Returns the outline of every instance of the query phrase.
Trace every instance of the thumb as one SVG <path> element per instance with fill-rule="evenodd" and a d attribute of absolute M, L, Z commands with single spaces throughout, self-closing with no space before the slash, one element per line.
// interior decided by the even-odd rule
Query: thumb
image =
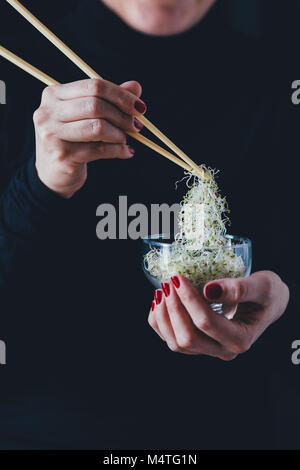
<path fill-rule="evenodd" d="M 264 297 L 265 287 L 268 282 L 269 281 L 262 276 L 258 276 L 252 275 L 247 278 L 229 279 L 221 279 L 217 281 L 213 281 L 206 284 L 203 292 L 206 299 L 212 302 L 218 302 L 226 304 L 236 304 L 246 302 L 263 303 Z"/>
<path fill-rule="evenodd" d="M 128 91 L 133 94 L 140 98 L 142 93 L 142 86 L 136 81 L 127 81 L 120 85 L 120 86 Z"/>

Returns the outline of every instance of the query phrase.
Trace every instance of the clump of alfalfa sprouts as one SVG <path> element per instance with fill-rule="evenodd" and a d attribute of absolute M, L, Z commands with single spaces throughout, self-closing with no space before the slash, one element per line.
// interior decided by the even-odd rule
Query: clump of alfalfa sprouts
<path fill-rule="evenodd" d="M 187 176 L 187 186 L 190 188 L 181 203 L 181 210 L 178 217 L 179 232 L 175 238 L 177 243 L 185 244 L 187 249 L 201 249 L 204 247 L 213 247 L 225 244 L 226 225 L 229 221 L 227 214 L 229 211 L 227 204 L 226 199 L 221 196 L 215 180 L 216 171 L 202 167 L 206 175 L 205 179 L 190 175 Z"/>
<path fill-rule="evenodd" d="M 229 211 L 226 200 L 221 195 L 215 180 L 216 171 L 202 166 L 205 177 L 199 177 L 188 173 L 185 179 L 189 190 L 182 201 L 178 219 L 179 232 L 175 235 L 175 240 L 168 251 L 155 248 L 149 251 L 145 257 L 145 266 L 150 274 L 162 282 L 169 281 L 173 275 L 182 274 L 192 282 L 196 287 L 201 288 L 210 280 L 226 277 L 239 277 L 243 275 L 245 268 L 242 258 L 234 253 L 234 248 L 226 237 L 226 225 L 229 221 L 228 216 Z"/>

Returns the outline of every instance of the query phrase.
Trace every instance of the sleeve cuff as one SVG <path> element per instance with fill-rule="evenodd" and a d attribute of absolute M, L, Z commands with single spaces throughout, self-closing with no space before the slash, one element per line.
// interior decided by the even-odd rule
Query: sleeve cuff
<path fill-rule="evenodd" d="M 47 211 L 51 211 L 51 209 L 55 209 L 62 208 L 69 203 L 69 200 L 64 198 L 60 196 L 50 189 L 40 180 L 36 168 L 35 163 L 35 159 L 33 156 L 28 163 L 27 171 L 28 185 L 30 189 L 33 198 L 37 206 Z"/>

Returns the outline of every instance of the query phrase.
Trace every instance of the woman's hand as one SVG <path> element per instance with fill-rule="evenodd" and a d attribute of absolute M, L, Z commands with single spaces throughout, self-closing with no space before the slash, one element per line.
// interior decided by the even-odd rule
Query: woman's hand
<path fill-rule="evenodd" d="M 126 159 L 133 156 L 134 150 L 126 144 L 126 131 L 137 132 L 144 126 L 134 117 L 143 114 L 146 110 L 145 104 L 139 99 L 142 91 L 140 84 L 133 81 L 125 83 L 119 86 L 105 80 L 91 79 L 67 84 L 51 86 L 44 90 L 40 107 L 34 112 L 34 120 L 36 135 L 36 167 L 40 180 L 51 189 L 65 198 L 69 198 L 84 185 L 87 177 L 87 163 L 96 160 L 104 158 L 117 158 Z"/>
<path fill-rule="evenodd" d="M 163 290 L 155 290 L 155 298 L 149 316 L 149 324 L 167 344 L 172 351 L 188 354 L 203 354 L 216 357 L 226 361 L 234 359 L 237 355 L 246 352 L 269 325 L 274 322 L 285 312 L 289 299 L 289 289 L 275 273 L 267 271 L 259 271 L 244 279 L 223 279 L 206 284 L 204 291 L 204 297 L 211 302 L 223 303 L 224 310 L 226 317 L 215 313 L 191 283 L 185 278 L 179 275 L 172 278 L 172 283 L 162 283 Z"/>

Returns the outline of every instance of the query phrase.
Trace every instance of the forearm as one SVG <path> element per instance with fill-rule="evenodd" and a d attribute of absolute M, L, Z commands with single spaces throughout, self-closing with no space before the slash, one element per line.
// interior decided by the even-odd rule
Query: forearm
<path fill-rule="evenodd" d="M 41 183 L 36 172 L 34 158 L 33 158 L 17 170 L 7 187 L 2 193 L 0 201 L 0 285 L 5 286 L 9 280 L 22 264 L 27 257 L 39 249 L 40 241 L 46 239 L 50 229 L 54 224 L 60 213 L 65 210 L 68 201 L 64 200 L 54 193 Z"/>

